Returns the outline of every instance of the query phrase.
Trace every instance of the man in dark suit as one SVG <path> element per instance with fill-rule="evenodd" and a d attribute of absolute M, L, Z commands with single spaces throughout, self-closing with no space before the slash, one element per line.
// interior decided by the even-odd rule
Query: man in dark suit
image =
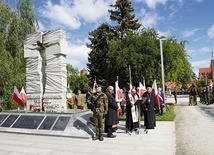
<path fill-rule="evenodd" d="M 105 132 L 107 132 L 107 137 L 112 138 L 116 137 L 117 136 L 113 135 L 113 131 L 112 127 L 113 125 L 117 125 L 119 123 L 118 118 L 117 111 L 118 107 L 115 99 L 113 95 L 114 91 L 114 90 L 113 86 L 109 86 L 107 89 L 106 96 L 107 94 L 108 102 L 108 111 L 106 116 L 105 117 Z"/>

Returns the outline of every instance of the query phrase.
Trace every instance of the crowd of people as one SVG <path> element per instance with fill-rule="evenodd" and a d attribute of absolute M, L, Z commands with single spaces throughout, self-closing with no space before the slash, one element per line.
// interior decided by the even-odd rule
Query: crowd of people
<path fill-rule="evenodd" d="M 196 91 L 198 92 L 193 95 L 196 96 L 196 95 L 199 96 L 200 100 L 200 103 L 207 105 L 212 104 L 214 103 L 214 85 L 210 86 L 212 85 L 207 85 L 202 87 L 198 87 L 200 88 Z"/>
<path fill-rule="evenodd" d="M 139 133 L 140 123 L 140 116 L 144 115 L 144 123 L 145 129 L 153 129 L 156 127 L 156 123 L 155 114 L 157 110 L 159 110 L 157 103 L 157 99 L 155 95 L 152 91 L 151 85 L 147 85 L 146 89 L 147 91 L 140 97 L 136 89 L 132 89 L 128 91 L 123 87 L 122 96 L 123 94 L 122 100 L 118 103 L 115 99 L 115 91 L 113 86 L 108 86 L 105 93 L 102 90 L 102 86 L 96 83 L 96 91 L 93 93 L 91 87 L 86 94 L 86 98 L 87 106 L 93 113 L 93 117 L 95 125 L 96 131 L 95 135 L 91 138 L 94 140 L 98 140 L 103 141 L 103 134 L 106 133 L 108 138 L 114 138 L 117 136 L 113 134 L 117 129 L 117 125 L 119 122 L 118 118 L 118 114 L 126 116 L 126 132 L 130 134 L 133 132 Z M 160 107 L 164 106 L 164 102 L 162 102 Z M 161 94 L 161 90 L 159 89 L 159 90 Z"/>
<path fill-rule="evenodd" d="M 197 87 L 195 83 L 192 83 L 190 87 L 189 86 L 187 93 L 188 91 L 189 97 L 189 106 L 196 106 L 197 104 L 197 97 L 199 97 L 199 102 L 205 105 L 209 105 L 214 103 L 214 85 L 208 85 Z M 176 104 L 177 102 L 177 90 L 175 86 L 173 93 L 175 101 Z M 182 90 L 182 94 L 184 94 L 183 92 Z"/>

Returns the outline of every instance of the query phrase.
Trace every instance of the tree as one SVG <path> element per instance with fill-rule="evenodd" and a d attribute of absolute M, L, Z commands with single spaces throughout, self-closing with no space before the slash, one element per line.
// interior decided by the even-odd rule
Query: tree
<path fill-rule="evenodd" d="M 128 0 L 117 0 L 115 4 L 110 6 L 115 8 L 117 10 L 109 10 L 110 15 L 110 19 L 117 22 L 119 24 L 115 26 L 111 26 L 106 23 L 101 24 L 96 30 L 89 32 L 89 39 L 92 43 L 87 45 L 91 50 L 89 54 L 88 61 L 89 62 L 87 65 L 90 72 L 90 78 L 94 80 L 96 76 L 97 81 L 102 83 L 104 85 L 108 85 L 109 83 L 109 79 L 107 78 L 111 69 L 111 63 L 108 58 L 109 43 L 113 40 L 116 40 L 117 38 L 121 38 L 125 37 L 128 33 L 138 30 L 141 25 L 141 24 L 138 23 L 138 20 L 135 20 L 135 15 L 130 13 L 134 11 L 134 10 L 131 5 L 131 2 Z"/>
<path fill-rule="evenodd" d="M 117 34 L 118 38 L 122 38 L 126 36 L 127 34 L 127 32 L 134 31 L 138 30 L 139 29 L 141 25 L 138 21 L 139 20 L 135 19 L 135 14 L 131 14 L 134 10 L 132 6 L 132 4 L 130 0 L 116 0 L 115 5 L 109 5 L 115 9 L 116 10 L 108 10 L 110 14 L 110 18 L 112 21 L 116 21 L 118 25 L 114 26 L 115 32 Z"/>
<path fill-rule="evenodd" d="M 0 55 L 1 53 L 0 62 L 0 96 L 3 96 L 4 102 L 4 109 L 12 109 L 18 106 L 12 100 L 13 86 L 16 85 L 19 90 L 25 85 L 25 70 L 24 47 L 24 41 L 27 34 L 36 32 L 36 24 L 37 20 L 34 14 L 32 5 L 30 0 L 20 0 L 18 5 L 16 9 L 11 9 L 10 5 L 6 5 L 0 1 L 0 17 L 1 15 L 0 24 L 0 40 L 1 38 L 0 47 Z"/>
<path fill-rule="evenodd" d="M 89 84 L 89 80 L 87 76 L 88 75 L 83 75 L 79 73 L 78 69 L 73 67 L 71 64 L 67 64 L 67 72 L 68 74 L 67 78 L 67 82 L 73 92 L 77 92 L 77 90 L 82 90 L 80 91 L 85 92 L 87 91 L 89 87 L 88 82 Z"/>
<path fill-rule="evenodd" d="M 89 32 L 90 37 L 89 38 L 90 42 L 91 40 L 91 44 L 87 44 L 87 47 L 91 49 L 92 50 L 89 54 L 87 66 L 89 68 L 90 72 L 90 78 L 94 80 L 95 80 L 96 77 L 97 82 L 102 82 L 104 86 L 105 81 L 106 71 L 108 71 L 107 63 L 108 59 L 107 56 L 109 47 L 108 45 L 109 41 L 113 38 L 111 26 L 105 23 L 103 23 L 103 24 L 96 29 L 96 30 Z"/>
<path fill-rule="evenodd" d="M 134 86 L 138 86 L 138 83 L 141 82 L 145 77 L 146 83 L 152 83 L 156 78 L 157 83 L 161 83 L 161 67 L 160 54 L 159 41 L 157 38 L 158 35 L 155 29 L 145 29 L 140 32 L 128 34 L 127 37 L 120 40 L 111 41 L 109 50 L 108 55 L 110 69 L 109 75 L 107 78 L 111 84 L 114 82 L 117 76 L 119 76 L 120 82 L 119 80 L 121 86 L 128 86 L 129 81 L 128 72 L 128 66 L 131 65 L 132 77 Z M 185 50 L 185 46 L 181 46 L 181 45 L 176 39 L 170 38 L 164 41 L 163 45 L 165 77 L 165 81 L 172 81 L 178 84 L 183 84 L 191 78 L 192 72 L 190 63 L 187 60 L 187 55 Z"/>

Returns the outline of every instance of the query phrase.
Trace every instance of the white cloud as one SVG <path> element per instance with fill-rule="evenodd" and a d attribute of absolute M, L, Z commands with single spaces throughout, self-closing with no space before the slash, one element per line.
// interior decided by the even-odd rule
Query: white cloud
<path fill-rule="evenodd" d="M 192 68 L 193 66 L 193 70 L 197 77 L 199 74 L 199 68 L 204 68 L 209 67 L 210 63 L 210 59 L 205 59 L 207 60 L 203 60 L 191 62 L 190 61 Z"/>
<path fill-rule="evenodd" d="M 73 13 L 72 10 L 67 4 L 63 3 L 65 1 L 61 0 L 60 3 L 60 5 L 56 4 L 52 4 L 52 2 L 51 1 L 47 1 L 46 5 L 44 7 L 45 9 L 39 12 L 41 12 L 43 16 L 47 18 L 53 22 L 58 24 L 59 22 L 62 25 L 69 27 L 73 28 L 71 29 L 76 29 L 80 27 L 81 24 L 79 20 L 76 15 L 76 13 Z"/>
<path fill-rule="evenodd" d="M 207 33 L 210 39 L 214 39 L 214 25 L 212 25 L 212 27 L 208 29 Z"/>
<path fill-rule="evenodd" d="M 197 28 L 195 28 L 191 30 L 185 30 L 182 35 L 183 35 L 184 38 L 187 38 L 193 35 L 198 31 L 200 30 Z"/>
<path fill-rule="evenodd" d="M 69 45 L 68 46 L 68 52 L 67 59 L 67 63 L 72 64 L 70 65 L 77 67 L 80 71 L 82 68 L 86 68 L 86 64 L 88 61 L 88 54 L 90 51 L 90 49 L 85 46 L 87 45 L 83 45 L 85 44 L 79 46 L 71 44 Z"/>
<path fill-rule="evenodd" d="M 195 0 L 195 2 L 202 3 L 200 2 L 204 2 L 204 0 Z"/>
<path fill-rule="evenodd" d="M 188 49 L 187 51 L 190 56 L 196 55 L 200 55 L 206 53 L 211 52 L 211 48 L 209 47 L 203 47 L 197 50 L 192 49 Z"/>
<path fill-rule="evenodd" d="M 192 67 L 200 67 L 198 68 L 203 67 L 209 67 L 210 63 L 210 59 L 206 59 L 208 60 L 202 60 L 198 61 L 190 62 L 192 65 Z"/>
<path fill-rule="evenodd" d="M 67 28 L 74 29 L 79 29 L 83 22 L 98 22 L 101 20 L 105 20 L 107 19 L 107 15 L 109 15 L 108 11 L 109 7 L 110 4 L 114 4 L 115 0 L 101 0 L 97 1 L 91 0 L 72 0 L 74 1 L 66 0 L 60 0 L 59 4 L 55 4 L 51 2 L 53 1 L 48 0 L 45 4 L 42 9 L 39 10 L 42 16 L 48 19 L 53 23 L 59 25 L 66 26 Z"/>
<path fill-rule="evenodd" d="M 153 13 L 153 12 L 146 13 L 146 11 L 144 10 L 140 11 L 143 13 L 141 14 L 143 17 L 140 21 L 145 28 L 152 27 L 156 26 L 158 21 L 162 18 L 160 17 L 159 17 L 157 13 Z"/>
<path fill-rule="evenodd" d="M 39 30 L 40 31 L 44 31 L 45 30 L 45 26 L 39 21 L 38 20 Z"/>
<path fill-rule="evenodd" d="M 169 19 L 173 18 L 176 13 L 181 9 L 184 3 L 184 0 L 178 0 L 178 1 L 174 3 L 169 6 L 169 10 L 171 10 L 172 11 L 169 16 Z"/>
<path fill-rule="evenodd" d="M 152 9 L 155 9 L 157 4 L 160 4 L 165 5 L 168 0 L 143 0 L 144 4 L 145 2 L 147 6 Z"/>

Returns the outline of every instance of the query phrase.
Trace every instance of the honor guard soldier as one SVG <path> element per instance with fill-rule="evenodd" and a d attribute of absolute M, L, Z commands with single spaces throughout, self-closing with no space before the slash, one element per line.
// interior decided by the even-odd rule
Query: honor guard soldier
<path fill-rule="evenodd" d="M 88 97 L 87 102 L 88 106 L 90 107 L 93 112 L 93 117 L 95 125 L 96 131 L 96 135 L 95 135 L 91 138 L 94 140 L 100 139 L 98 140 L 103 141 L 104 126 L 103 123 L 104 116 L 107 114 L 108 106 L 108 99 L 105 93 L 102 92 L 102 88 L 100 84 L 98 84 L 94 87 L 96 88 L 96 92 L 92 94 L 92 95 Z"/>

